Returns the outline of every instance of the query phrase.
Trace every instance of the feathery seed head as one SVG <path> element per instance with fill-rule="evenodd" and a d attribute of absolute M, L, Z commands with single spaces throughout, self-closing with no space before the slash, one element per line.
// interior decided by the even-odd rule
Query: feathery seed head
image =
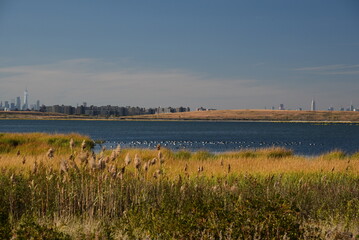
<path fill-rule="evenodd" d="M 36 159 L 33 165 L 32 172 L 34 174 L 38 173 L 37 172 L 38 168 L 38 165 Z"/>
<path fill-rule="evenodd" d="M 97 168 L 96 162 L 96 158 L 93 154 L 89 159 L 89 164 L 90 168 L 95 169 Z"/>
<path fill-rule="evenodd" d="M 143 169 L 146 173 L 148 170 L 148 164 L 146 163 L 145 164 L 144 162 Z"/>
<path fill-rule="evenodd" d="M 125 158 L 125 165 L 129 165 L 131 162 L 131 158 L 129 154 L 128 152 Z"/>
<path fill-rule="evenodd" d="M 73 151 L 74 146 L 74 142 L 73 138 L 71 138 L 69 143 L 71 151 L 72 149 Z"/>
<path fill-rule="evenodd" d="M 60 163 L 60 172 L 62 173 L 66 173 L 68 170 L 68 164 L 66 160 L 64 159 L 62 159 Z"/>
<path fill-rule="evenodd" d="M 158 151 L 158 159 L 161 160 L 163 156 L 161 151 Z"/>
<path fill-rule="evenodd" d="M 83 140 L 83 141 L 81 145 L 81 149 L 84 150 L 85 150 L 86 146 L 86 140 Z"/>
<path fill-rule="evenodd" d="M 156 157 L 155 159 L 154 157 L 150 162 L 149 166 L 150 165 L 155 165 L 157 161 Z"/>
<path fill-rule="evenodd" d="M 115 150 L 115 151 L 118 156 L 119 152 L 120 154 L 121 148 L 120 144 L 118 144 Z"/>
<path fill-rule="evenodd" d="M 141 165 L 141 160 L 137 154 L 136 153 L 134 160 L 135 168 L 139 170 L 139 169 Z"/>
<path fill-rule="evenodd" d="M 100 157 L 98 165 L 98 169 L 102 170 L 106 168 L 106 162 L 101 158 Z"/>
<path fill-rule="evenodd" d="M 113 150 L 110 157 L 110 160 L 113 161 L 117 158 L 117 154 L 118 155 L 116 150 Z"/>
<path fill-rule="evenodd" d="M 54 157 L 54 149 L 52 148 L 50 148 L 47 153 L 47 157 L 51 159 L 52 158 Z"/>

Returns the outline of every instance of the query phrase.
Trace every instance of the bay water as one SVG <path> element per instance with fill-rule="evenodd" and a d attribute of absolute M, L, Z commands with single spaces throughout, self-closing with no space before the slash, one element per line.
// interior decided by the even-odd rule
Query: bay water
<path fill-rule="evenodd" d="M 284 122 L 228 122 L 206 121 L 90 121 L 68 120 L 0 120 L 0 132 L 35 132 L 58 133 L 78 133 L 87 135 L 94 140 L 102 140 L 107 148 L 111 148 L 119 144 L 123 147 L 144 148 L 153 148 L 158 144 L 173 150 L 179 150 L 184 149 L 192 151 L 203 150 L 214 152 L 232 151 L 250 148 L 284 147 L 293 150 L 295 154 L 311 156 L 322 154 L 337 149 L 350 153 L 359 152 L 359 124 L 351 123 L 306 123 Z M 103 146 L 97 144 L 96 150 Z"/>

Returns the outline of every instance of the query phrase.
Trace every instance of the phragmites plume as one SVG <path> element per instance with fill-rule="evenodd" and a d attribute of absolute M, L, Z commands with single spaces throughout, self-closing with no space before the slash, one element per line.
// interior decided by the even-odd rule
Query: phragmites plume
<path fill-rule="evenodd" d="M 156 175 L 158 176 L 162 175 L 163 171 L 162 173 L 162 170 L 159 169 L 155 171 Z"/>
<path fill-rule="evenodd" d="M 125 166 L 121 168 L 120 171 L 121 174 L 124 174 L 125 172 L 126 167 Z"/>
<path fill-rule="evenodd" d="M 161 151 L 158 151 L 158 159 L 162 159 L 163 156 Z"/>
<path fill-rule="evenodd" d="M 82 145 L 81 143 L 81 147 L 82 151 L 85 150 L 86 146 L 86 140 L 83 140 Z"/>
<path fill-rule="evenodd" d="M 230 173 L 231 169 L 231 165 L 229 163 L 228 165 L 228 173 Z"/>
<path fill-rule="evenodd" d="M 136 153 L 134 160 L 134 164 L 136 169 L 139 170 L 141 166 L 141 160 L 137 154 Z"/>
<path fill-rule="evenodd" d="M 71 161 L 70 160 L 69 165 L 72 169 L 75 169 L 78 173 L 79 169 L 75 161 Z"/>
<path fill-rule="evenodd" d="M 114 179 L 117 175 L 117 167 L 114 165 L 113 165 L 109 168 L 109 172 Z"/>
<path fill-rule="evenodd" d="M 160 164 L 160 165 L 164 164 L 164 159 L 161 151 L 158 151 L 158 157 Z"/>
<path fill-rule="evenodd" d="M 187 172 L 188 168 L 188 164 L 186 162 L 184 169 L 185 172 Z"/>
<path fill-rule="evenodd" d="M 146 161 L 143 166 L 143 169 L 146 173 L 148 170 L 148 165 Z"/>
<path fill-rule="evenodd" d="M 157 179 L 159 177 L 162 175 L 162 170 L 159 169 L 157 170 L 153 173 L 153 178 Z"/>
<path fill-rule="evenodd" d="M 64 159 L 62 159 L 60 163 L 60 172 L 62 173 L 66 173 L 68 170 L 68 164 L 66 160 Z"/>
<path fill-rule="evenodd" d="M 151 165 L 155 165 L 157 161 L 156 157 L 155 159 L 154 157 L 149 163 L 150 167 Z"/>
<path fill-rule="evenodd" d="M 116 157 L 117 159 L 117 154 L 116 150 L 113 150 L 111 154 L 110 159 L 111 161 L 115 161 Z"/>
<path fill-rule="evenodd" d="M 220 165 L 223 166 L 224 166 L 223 158 L 222 160 L 221 158 Z"/>
<path fill-rule="evenodd" d="M 96 169 L 97 168 L 96 161 L 96 156 L 92 155 L 91 155 L 89 159 L 89 165 L 91 169 Z"/>
<path fill-rule="evenodd" d="M 87 164 L 88 163 L 88 159 L 90 155 L 88 152 L 84 152 L 86 153 L 81 153 L 79 156 L 79 158 L 82 164 Z"/>
<path fill-rule="evenodd" d="M 20 150 L 17 151 L 17 156 L 20 156 L 21 152 L 20 154 Z"/>
<path fill-rule="evenodd" d="M 47 153 L 47 157 L 50 159 L 52 159 L 54 156 L 54 149 L 52 148 L 50 148 Z"/>
<path fill-rule="evenodd" d="M 161 149 L 161 145 L 159 144 L 158 143 L 156 147 L 158 151 Z"/>
<path fill-rule="evenodd" d="M 38 165 L 36 160 L 35 160 L 33 165 L 32 172 L 34 174 L 36 174 L 38 169 Z"/>
<path fill-rule="evenodd" d="M 26 160 L 25 155 L 22 160 L 22 164 L 25 164 L 26 162 Z"/>
<path fill-rule="evenodd" d="M 121 148 L 120 144 L 118 144 L 115 150 L 116 154 L 119 155 L 121 150 Z"/>
<path fill-rule="evenodd" d="M 102 170 L 106 168 L 106 162 L 101 158 L 100 157 L 98 165 L 98 169 Z"/>
<path fill-rule="evenodd" d="M 131 158 L 129 153 L 128 152 L 125 158 L 125 164 L 126 166 L 130 164 L 131 162 Z"/>
<path fill-rule="evenodd" d="M 74 141 L 73 138 L 71 138 L 69 143 L 71 151 L 73 151 L 74 147 L 75 143 L 74 145 Z"/>

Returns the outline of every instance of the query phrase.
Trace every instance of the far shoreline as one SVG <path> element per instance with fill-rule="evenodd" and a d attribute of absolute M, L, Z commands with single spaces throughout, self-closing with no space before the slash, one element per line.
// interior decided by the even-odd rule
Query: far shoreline
<path fill-rule="evenodd" d="M 58 113 L 26 112 L 10 112 L 0 111 L 0 120 L 60 120 L 83 121 L 156 121 L 201 122 L 264 122 L 262 123 L 268 122 L 303 123 L 332 123 L 339 124 L 343 123 L 348 124 L 354 123 L 355 124 L 359 123 L 359 112 L 339 111 L 306 111 L 284 110 L 249 110 L 222 110 L 200 111 L 177 113 L 169 113 L 145 115 L 125 116 L 107 116 L 109 117 L 99 116 L 94 117 L 81 115 L 69 115 Z"/>

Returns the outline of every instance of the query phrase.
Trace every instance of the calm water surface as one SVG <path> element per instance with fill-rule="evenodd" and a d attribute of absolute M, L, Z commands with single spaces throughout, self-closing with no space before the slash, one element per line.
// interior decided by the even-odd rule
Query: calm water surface
<path fill-rule="evenodd" d="M 122 121 L 83 121 L 49 120 L 0 120 L 0 132 L 36 132 L 59 133 L 70 133 L 74 132 L 87 135 L 96 140 L 104 140 L 106 147 L 110 148 L 119 144 L 124 147 L 131 147 L 152 148 L 159 143 L 162 145 L 174 150 L 184 149 L 195 150 L 208 150 L 214 152 L 218 152 L 236 150 L 248 148 L 258 148 L 276 146 L 280 146 L 292 149 L 296 154 L 309 155 L 316 155 L 336 149 L 340 149 L 349 153 L 355 152 L 359 150 L 359 125 L 355 124 L 323 124 L 301 123 L 275 123 L 253 122 L 167 122 L 157 122 L 135 121 L 128 122 Z"/>

